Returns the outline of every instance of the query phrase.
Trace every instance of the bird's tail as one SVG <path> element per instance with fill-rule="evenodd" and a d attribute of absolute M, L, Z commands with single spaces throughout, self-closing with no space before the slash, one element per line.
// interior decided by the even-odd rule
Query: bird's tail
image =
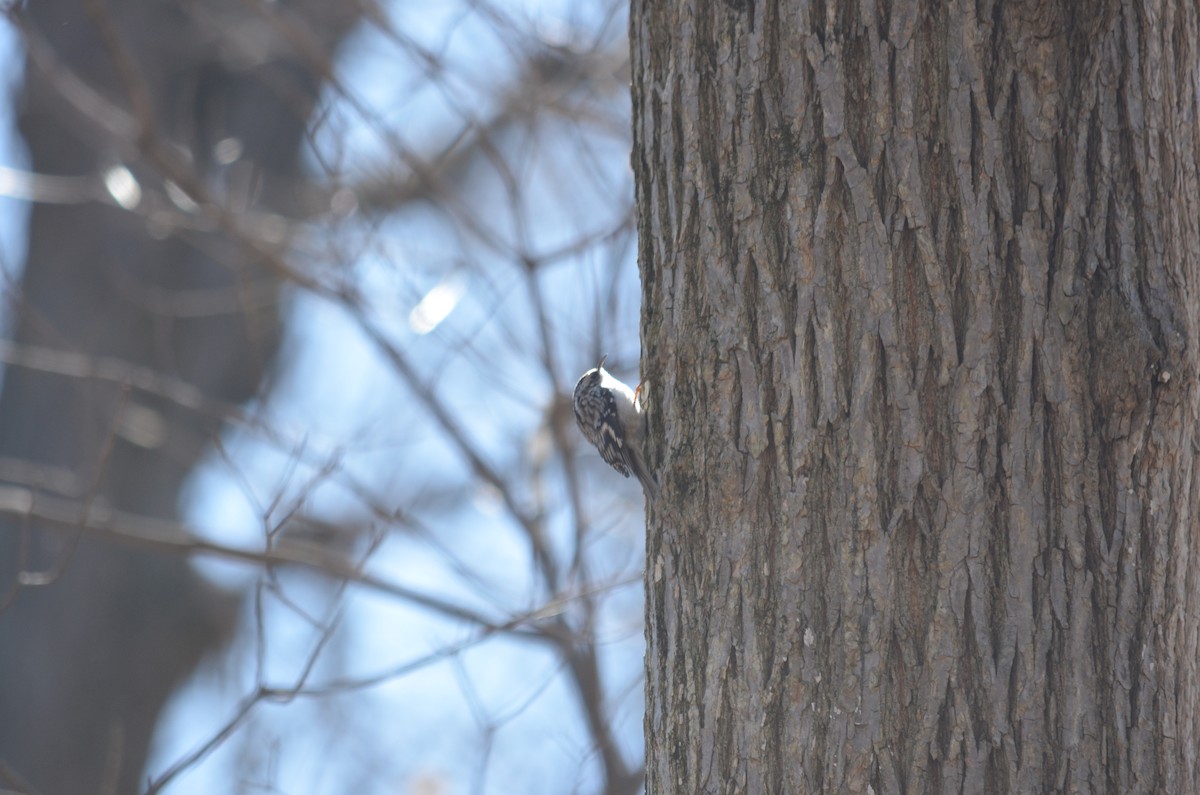
<path fill-rule="evenodd" d="M 646 466 L 641 455 L 635 455 L 632 462 L 631 469 L 643 487 L 644 492 L 648 499 L 652 502 L 657 499 L 658 489 L 658 485 L 655 479 Z"/>

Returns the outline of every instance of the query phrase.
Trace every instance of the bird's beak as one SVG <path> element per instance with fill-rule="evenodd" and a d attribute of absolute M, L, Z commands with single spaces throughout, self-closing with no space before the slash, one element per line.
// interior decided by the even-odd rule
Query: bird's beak
<path fill-rule="evenodd" d="M 597 369 L 601 369 L 603 368 L 607 358 L 607 354 L 604 354 L 601 359 Z"/>

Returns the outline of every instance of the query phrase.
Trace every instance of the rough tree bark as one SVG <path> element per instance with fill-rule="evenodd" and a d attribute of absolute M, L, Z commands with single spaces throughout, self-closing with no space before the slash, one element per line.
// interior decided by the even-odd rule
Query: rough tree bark
<path fill-rule="evenodd" d="M 1195 2 L 973 3 L 746 0 L 717 3 L 634 1 L 631 28 L 646 374 L 653 387 L 650 422 L 662 495 L 650 517 L 647 568 L 647 704 L 648 792 L 1200 792 L 1200 618 L 1197 448 L 1197 324 L 1200 307 L 1200 119 L 1197 109 L 1200 26 Z"/>
<path fill-rule="evenodd" d="M 21 12 L 31 51 L 19 119 L 35 173 L 96 177 L 113 164 L 126 163 L 147 188 L 138 213 L 98 203 L 36 206 L 30 221 L 29 253 L 17 302 L 13 337 L 23 345 L 105 357 L 188 381 L 216 401 L 244 401 L 258 391 L 278 338 L 278 279 L 218 227 L 170 229 L 155 213 L 178 211 L 165 201 L 155 153 L 189 151 L 188 174 L 213 195 L 258 212 L 290 213 L 300 180 L 300 153 L 308 117 L 321 82 L 321 65 L 303 50 L 305 29 L 311 46 L 328 53 L 355 19 L 337 3 L 295 2 L 269 6 L 237 1 L 196 4 L 138 0 L 46 0 Z M 80 538 L 76 529 L 5 521 L 0 533 L 0 705 L 0 785 L 44 793 L 138 792 L 155 721 L 172 690 L 233 631 L 234 598 L 207 585 L 182 561 Z M 0 476 L 36 498 L 44 491 L 77 499 L 85 511 L 114 509 L 160 518 L 174 518 L 182 482 L 221 423 L 221 416 L 204 415 L 120 384 L 8 366 L 0 406 Z M 42 587 L 12 587 L 46 574 Z"/>

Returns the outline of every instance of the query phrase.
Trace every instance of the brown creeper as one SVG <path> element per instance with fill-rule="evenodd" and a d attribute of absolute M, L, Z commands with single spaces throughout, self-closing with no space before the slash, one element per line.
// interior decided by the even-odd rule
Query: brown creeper
<path fill-rule="evenodd" d="M 573 400 L 574 413 L 578 424 L 585 437 L 598 449 L 604 461 L 626 477 L 632 473 L 640 481 L 647 496 L 652 500 L 656 497 L 658 486 L 646 466 L 642 449 L 645 427 L 645 419 L 635 391 L 606 371 L 603 366 L 607 357 L 603 357 L 597 367 L 588 371 L 581 376 L 574 389 Z"/>

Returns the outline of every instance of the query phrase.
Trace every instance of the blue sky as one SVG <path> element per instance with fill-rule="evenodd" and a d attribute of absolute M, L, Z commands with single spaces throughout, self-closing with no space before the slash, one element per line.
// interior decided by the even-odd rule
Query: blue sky
<path fill-rule="evenodd" d="M 18 88 L 23 72 L 23 65 L 15 31 L 9 24 L 0 23 L 0 94 L 4 95 L 0 106 L 0 168 L 26 168 L 27 160 L 23 144 L 16 133 L 12 98 Z M 7 196 L 8 191 L 0 190 L 0 266 L 12 272 L 24 259 L 24 227 L 27 222 L 28 206 L 26 202 Z M 5 174 L 0 171 L 0 187 L 5 186 L 8 181 Z"/>

